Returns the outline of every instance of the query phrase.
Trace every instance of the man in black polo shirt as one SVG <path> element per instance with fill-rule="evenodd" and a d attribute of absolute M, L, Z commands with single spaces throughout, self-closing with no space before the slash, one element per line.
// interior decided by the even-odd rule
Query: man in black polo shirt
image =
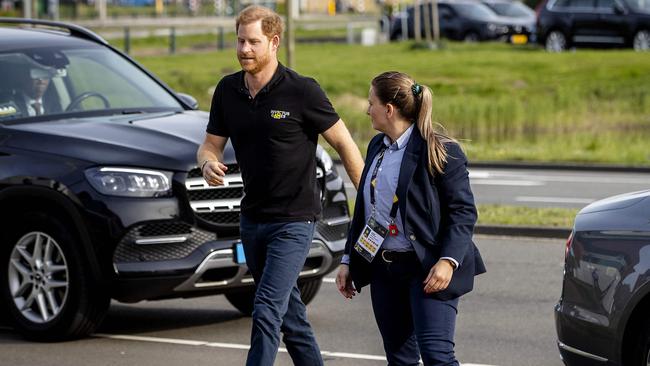
<path fill-rule="evenodd" d="M 273 365 L 280 341 L 280 331 L 284 334 L 283 340 L 295 365 L 316 366 L 323 364 L 319 349 L 308 321 L 296 282 L 305 261 L 312 239 L 315 224 L 321 209 L 315 174 L 315 150 L 320 133 L 338 152 L 353 183 L 357 186 L 363 165 L 363 161 L 356 145 L 323 91 L 313 79 L 302 76 L 280 64 L 276 58 L 282 31 L 282 20 L 276 13 L 264 7 L 250 6 L 242 11 L 237 18 L 236 27 L 238 37 L 237 56 L 243 70 L 223 78 L 214 92 L 206 138 L 196 155 L 204 177 L 210 185 L 221 185 L 227 167 L 220 162 L 227 139 L 231 139 L 244 183 L 240 228 L 247 264 L 252 273 L 257 287 L 254 304 L 251 344 L 246 365 Z"/>

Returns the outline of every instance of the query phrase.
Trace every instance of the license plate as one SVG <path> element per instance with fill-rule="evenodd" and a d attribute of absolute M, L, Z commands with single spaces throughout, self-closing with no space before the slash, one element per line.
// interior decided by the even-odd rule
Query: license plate
<path fill-rule="evenodd" d="M 511 42 L 514 44 L 525 44 L 528 42 L 528 38 L 527 35 L 521 34 L 511 35 Z"/>
<path fill-rule="evenodd" d="M 246 264 L 246 260 L 242 242 L 236 242 L 233 248 L 234 259 L 237 264 Z"/>

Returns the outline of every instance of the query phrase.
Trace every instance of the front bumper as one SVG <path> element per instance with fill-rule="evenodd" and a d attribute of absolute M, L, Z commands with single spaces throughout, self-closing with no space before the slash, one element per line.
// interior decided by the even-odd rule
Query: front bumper
<path fill-rule="evenodd" d="M 557 334 L 558 336 L 557 344 L 560 355 L 566 366 L 586 366 L 609 365 L 615 365 L 605 357 L 592 353 L 592 349 L 585 346 L 584 342 L 591 344 L 590 339 L 594 334 L 589 331 L 583 321 L 575 318 L 569 313 L 565 312 L 561 302 L 555 306 L 554 313 Z"/>
<path fill-rule="evenodd" d="M 208 294 L 219 294 L 238 289 L 254 286 L 253 279 L 245 264 L 237 264 L 234 258 L 234 247 L 239 238 L 217 239 L 216 234 L 178 222 L 159 223 L 135 226 L 124 237 L 115 250 L 113 261 L 113 268 L 116 278 L 112 292 L 115 299 L 124 302 L 133 302 L 156 299 L 200 296 Z M 319 222 L 304 266 L 299 276 L 299 281 L 311 278 L 323 277 L 338 266 L 346 239 L 328 240 L 324 237 L 333 237 L 336 225 L 331 225 L 326 219 Z M 147 234 L 165 234 L 151 236 Z"/>

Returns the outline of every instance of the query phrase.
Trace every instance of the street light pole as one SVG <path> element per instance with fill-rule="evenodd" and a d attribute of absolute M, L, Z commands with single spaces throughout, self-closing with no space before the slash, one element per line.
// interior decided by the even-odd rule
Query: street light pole
<path fill-rule="evenodd" d="M 294 54 L 295 48 L 294 20 L 294 0 L 286 0 L 286 46 L 287 50 L 286 57 L 287 66 L 293 69 L 295 66 Z"/>

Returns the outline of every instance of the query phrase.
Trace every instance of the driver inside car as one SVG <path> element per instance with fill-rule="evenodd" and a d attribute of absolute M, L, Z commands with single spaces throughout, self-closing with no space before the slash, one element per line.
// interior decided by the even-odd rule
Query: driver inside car
<path fill-rule="evenodd" d="M 53 91 L 48 90 L 53 75 L 52 71 L 42 68 L 31 67 L 23 72 L 21 91 L 17 95 L 16 103 L 23 113 L 24 116 L 37 116 L 41 115 L 61 112 L 61 107 Z"/>

